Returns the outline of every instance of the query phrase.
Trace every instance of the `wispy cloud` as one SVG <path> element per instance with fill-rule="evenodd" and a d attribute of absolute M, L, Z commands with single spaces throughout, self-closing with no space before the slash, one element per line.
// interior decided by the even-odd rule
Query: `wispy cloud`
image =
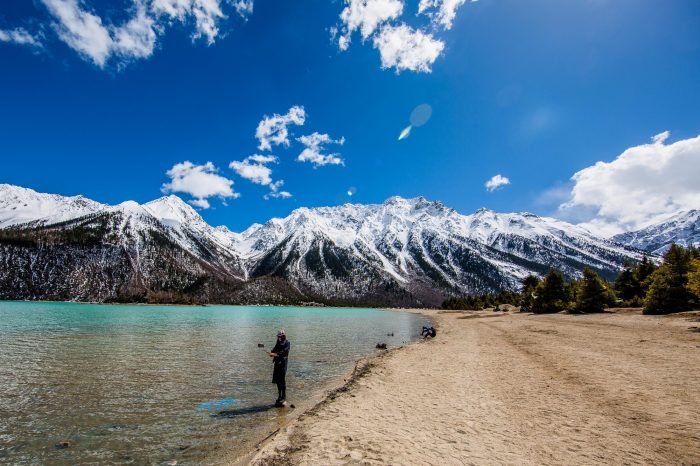
<path fill-rule="evenodd" d="M 153 18 L 150 17 L 143 2 L 139 1 L 135 4 L 135 11 L 132 18 L 124 24 L 118 27 L 104 24 L 101 17 L 86 9 L 76 0 L 42 0 L 55 21 L 53 25 L 60 39 L 73 49 L 100 67 L 104 67 L 111 56 L 119 56 L 125 59 L 136 58 L 145 58 L 151 56 L 155 47 L 156 35 Z"/>
<path fill-rule="evenodd" d="M 33 35 L 23 28 L 16 28 L 9 30 L 4 30 L 0 29 L 0 42 L 12 43 L 19 45 L 25 45 L 37 48 L 43 47 L 40 35 Z"/>
<path fill-rule="evenodd" d="M 194 19 L 195 29 L 192 35 L 193 40 L 201 38 L 206 38 L 208 44 L 213 44 L 220 33 L 219 22 L 226 18 L 222 8 L 222 0 L 153 0 L 151 10 L 158 16 L 165 16 L 171 20 L 175 20 L 185 23 L 191 19 Z M 252 1 L 239 1 L 233 3 L 236 10 L 240 14 L 249 11 L 252 13 L 253 6 Z"/>
<path fill-rule="evenodd" d="M 265 200 L 272 198 L 288 199 L 292 197 L 292 194 L 287 191 L 281 191 L 280 189 L 284 184 L 284 180 L 279 180 L 269 185 L 271 191 L 267 194 L 263 196 Z"/>
<path fill-rule="evenodd" d="M 418 13 L 428 15 L 433 21 L 435 23 L 448 30 L 452 28 L 453 22 L 456 16 L 457 10 L 459 8 L 467 2 L 467 0 L 421 0 L 419 4 Z"/>
<path fill-rule="evenodd" d="M 305 109 L 301 106 L 294 106 L 284 115 L 275 114 L 271 117 L 265 116 L 260 122 L 257 128 L 255 137 L 259 140 L 258 150 L 271 150 L 273 144 L 278 145 L 283 144 L 285 147 L 290 145 L 288 125 L 304 125 L 306 117 Z"/>
<path fill-rule="evenodd" d="M 103 69 L 113 64 L 120 68 L 132 60 L 150 58 L 157 47 L 159 37 L 176 21 L 193 27 L 192 40 L 204 38 L 209 45 L 223 35 L 220 29 L 220 23 L 227 18 L 224 6 L 234 10 L 244 18 L 253 13 L 253 0 L 133 0 L 125 13 L 126 19 L 116 23 L 100 15 L 91 6 L 91 0 L 38 0 L 46 9 L 50 16 L 50 25 L 59 39 L 83 57 Z M 42 34 L 33 34 L 22 28 L 0 30 L 0 42 L 31 46 L 38 48 L 47 46 L 49 37 Z M 42 24 L 41 31 L 45 30 Z"/>
<path fill-rule="evenodd" d="M 625 231 L 637 230 L 679 211 L 694 209 L 700 207 L 700 184 L 697 179 L 700 172 L 700 136 L 667 144 L 670 133 L 666 131 L 653 137 L 651 143 L 628 148 L 611 162 L 600 161 L 575 173 L 572 178 L 573 184 L 568 201 L 560 206 L 560 215 L 582 218 L 584 226 L 600 234 L 608 236 Z"/>
<path fill-rule="evenodd" d="M 486 187 L 487 191 L 492 192 L 497 189 L 504 186 L 511 184 L 510 180 L 506 177 L 505 177 L 500 174 L 498 174 L 493 176 L 493 177 L 486 181 L 484 186 Z"/>
<path fill-rule="evenodd" d="M 328 134 L 315 132 L 309 135 L 299 137 L 296 139 L 306 147 L 296 159 L 301 162 L 310 162 L 316 167 L 328 165 L 344 165 L 344 160 L 337 154 L 323 154 L 325 144 L 330 144 L 343 145 L 346 139 L 342 138 L 334 140 Z"/>
<path fill-rule="evenodd" d="M 188 161 L 176 164 L 165 174 L 171 179 L 170 183 L 165 183 L 162 187 L 163 193 L 178 192 L 185 193 L 190 195 L 195 199 L 188 201 L 192 204 L 205 210 L 210 207 L 208 199 L 212 197 L 227 198 L 237 198 L 241 195 L 232 189 L 234 182 L 218 174 L 218 170 L 211 161 L 201 165 L 196 165 Z"/>

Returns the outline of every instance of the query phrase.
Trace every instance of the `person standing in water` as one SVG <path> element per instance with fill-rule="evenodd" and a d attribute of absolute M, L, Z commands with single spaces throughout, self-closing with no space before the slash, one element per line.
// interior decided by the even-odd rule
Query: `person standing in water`
<path fill-rule="evenodd" d="M 290 342 L 286 338 L 285 330 L 280 330 L 277 334 L 277 341 L 270 355 L 273 359 L 273 365 L 274 363 L 272 383 L 276 383 L 278 390 L 278 398 L 275 403 L 276 406 L 283 406 L 286 399 L 286 375 L 289 351 L 291 346 Z"/>

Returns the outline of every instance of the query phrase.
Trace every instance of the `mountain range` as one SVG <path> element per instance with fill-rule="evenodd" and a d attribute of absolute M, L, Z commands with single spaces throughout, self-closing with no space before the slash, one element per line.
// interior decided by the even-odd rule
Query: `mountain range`
<path fill-rule="evenodd" d="M 640 260 L 646 251 L 656 254 L 670 241 L 698 242 L 698 210 L 683 214 L 661 225 L 608 239 L 601 238 L 574 224 L 528 213 L 497 213 L 483 208 L 470 215 L 461 214 L 439 202 L 393 197 L 380 204 L 346 204 L 338 207 L 298 208 L 288 216 L 253 225 L 241 233 L 208 225 L 191 206 L 173 194 L 144 204 L 128 201 L 115 206 L 101 204 L 81 196 L 71 197 L 40 193 L 21 187 L 0 183 L 0 299 L 28 299 L 109 302 L 279 304 L 320 303 L 338 305 L 438 306 L 445 297 L 517 288 L 520 280 L 530 273 L 541 275 L 553 267 L 574 278 L 587 266 L 612 279 L 626 263 Z"/>

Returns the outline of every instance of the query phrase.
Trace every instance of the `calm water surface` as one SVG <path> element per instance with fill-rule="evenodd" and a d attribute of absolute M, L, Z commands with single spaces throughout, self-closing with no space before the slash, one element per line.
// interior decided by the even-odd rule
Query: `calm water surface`
<path fill-rule="evenodd" d="M 288 399 L 292 404 L 306 399 L 330 381 L 350 371 L 358 358 L 374 353 L 374 345 L 381 341 L 395 347 L 416 339 L 427 318 L 406 313 L 364 309 L 212 306 L 208 307 L 144 306 L 0 302 L 0 464 L 163 464 L 220 463 L 236 449 L 245 450 L 260 433 L 275 427 L 283 413 L 270 407 L 278 392 L 271 382 L 271 362 L 258 343 L 271 350 L 277 329 L 284 326 L 292 344 L 288 376 Z M 68 448 L 56 448 L 62 442 L 69 442 Z"/>

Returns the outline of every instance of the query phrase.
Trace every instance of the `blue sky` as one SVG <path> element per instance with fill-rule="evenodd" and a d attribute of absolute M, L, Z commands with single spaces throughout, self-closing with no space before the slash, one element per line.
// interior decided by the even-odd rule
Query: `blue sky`
<path fill-rule="evenodd" d="M 484 206 L 501 211 L 527 211 L 564 218 L 609 233 L 638 227 L 675 210 L 699 207 L 700 145 L 700 3 L 696 1 L 606 0 L 482 0 L 471 2 L 388 0 L 348 1 L 209 0 L 221 11 L 203 10 L 204 0 L 181 0 L 177 12 L 175 0 L 35 0 L 31 2 L 2 2 L 0 15 L 0 181 L 64 195 L 83 194 L 100 202 L 149 201 L 169 190 L 200 206 L 206 221 L 238 230 L 302 206 L 338 205 L 347 202 L 377 203 L 393 195 L 437 199 L 465 214 Z M 255 134 L 265 117 L 286 116 L 293 107 L 303 108 L 303 124 L 287 123 L 287 144 L 264 146 Z M 660 196 L 631 213 L 626 209 L 635 201 L 594 183 L 604 178 L 639 195 Z M 414 108 L 423 103 L 432 107 L 432 118 L 399 141 Z M 655 167 L 659 157 L 671 160 L 665 173 L 638 175 Z M 484 184 L 497 174 L 511 182 L 489 192 Z M 679 181 L 656 186 L 648 181 L 662 175 Z M 297 159 L 308 148 L 307 161 Z M 183 175 L 174 182 L 167 173 Z M 324 139 L 343 143 L 316 144 Z M 269 197 L 284 192 L 292 197 Z"/>

